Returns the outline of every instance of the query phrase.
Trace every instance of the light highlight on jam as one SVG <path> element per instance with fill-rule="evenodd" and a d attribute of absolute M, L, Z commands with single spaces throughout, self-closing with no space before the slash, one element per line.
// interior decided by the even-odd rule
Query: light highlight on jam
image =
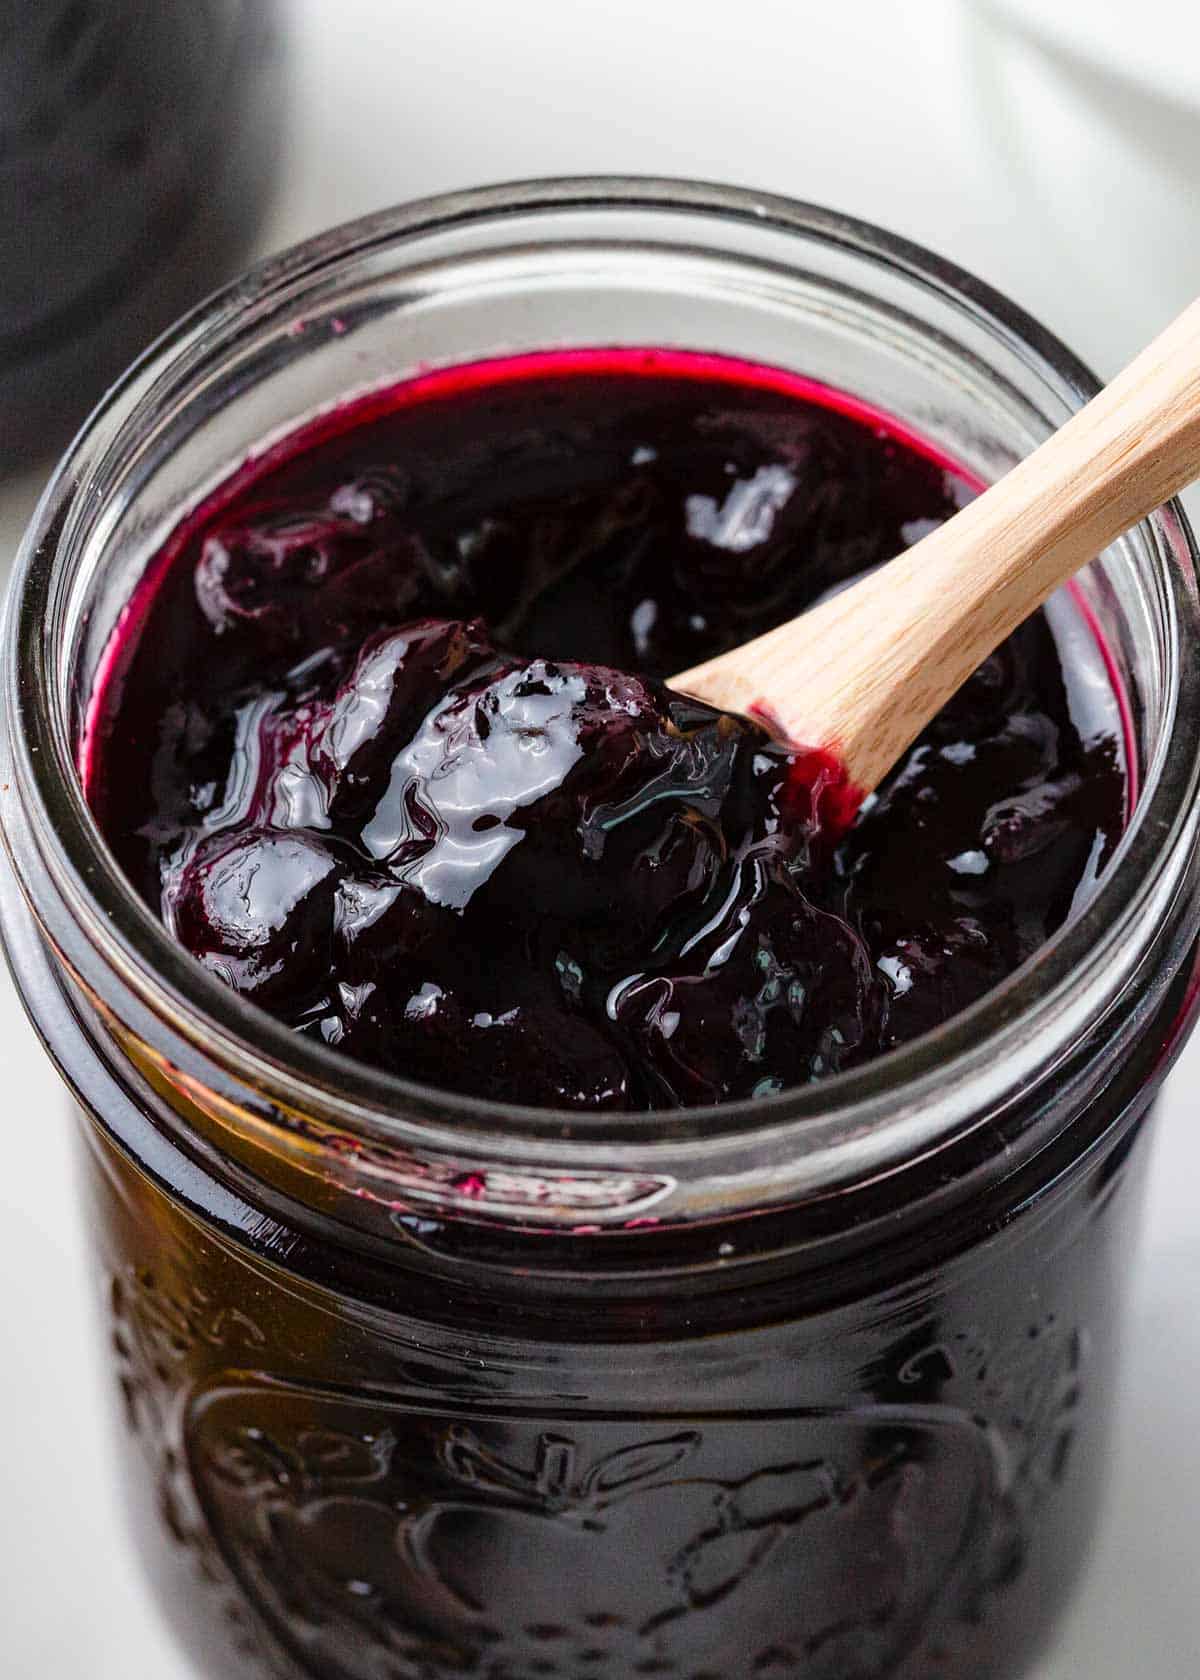
<path fill-rule="evenodd" d="M 1115 708 L 1084 717 L 1045 614 L 1024 625 L 953 699 L 838 845 L 821 844 L 788 756 L 753 727 L 664 690 L 660 679 L 765 630 L 922 535 L 971 493 L 966 481 L 852 402 L 773 370 L 680 353 L 596 351 L 529 357 L 435 374 L 341 411 L 237 475 L 170 542 L 112 651 L 92 708 L 85 760 L 87 791 L 111 844 L 142 895 L 207 969 L 302 1032 L 411 1079 L 507 1101 L 593 1109 L 649 1109 L 764 1095 L 851 1067 L 927 1030 L 977 999 L 1049 937 L 1102 866 L 1122 827 L 1125 787 Z"/>

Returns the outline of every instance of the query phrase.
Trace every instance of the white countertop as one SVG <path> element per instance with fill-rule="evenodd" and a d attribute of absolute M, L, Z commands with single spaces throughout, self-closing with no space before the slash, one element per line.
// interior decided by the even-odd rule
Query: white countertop
<path fill-rule="evenodd" d="M 805 6 L 789 0 L 610 0 L 596 8 L 547 0 L 443 0 L 426 7 L 381 0 L 293 0 L 295 112 L 282 191 L 262 245 L 267 250 L 387 202 L 490 180 L 569 172 L 642 172 L 726 179 L 828 203 L 883 223 L 941 250 L 1008 292 L 1106 373 L 1200 287 L 1200 197 L 1193 188 L 1200 113 L 1057 47 L 1054 57 L 987 22 L 971 0 Z M 0 1416 L 0 1672 L 20 1680 L 183 1680 L 190 1673 L 158 1621 L 119 1523 L 97 1383 L 85 1244 L 72 1191 L 69 1106 L 4 977 L 0 979 L 0 1064 L 8 1125 L 0 1202 L 0 1344 L 6 1349 Z M 1200 1430 L 1195 1426 L 1200 1367 L 1200 1034 L 1172 1076 L 1161 1109 L 1146 1236 L 1137 1263 L 1112 1491 L 1091 1574 L 1040 1680 L 1186 1680 L 1200 1672 Z M 35 478 L 0 490 L 0 572 L 5 570 L 38 488 Z"/>

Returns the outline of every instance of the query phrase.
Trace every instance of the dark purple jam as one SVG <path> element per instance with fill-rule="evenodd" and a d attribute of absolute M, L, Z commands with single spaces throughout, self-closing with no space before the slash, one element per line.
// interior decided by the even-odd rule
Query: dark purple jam
<path fill-rule="evenodd" d="M 113 646 L 91 710 L 84 767 L 88 795 L 124 870 L 177 938 L 215 975 L 301 1032 L 410 1079 L 506 1101 L 589 1109 L 649 1109 L 760 1096 L 851 1068 L 930 1029 L 980 998 L 1058 929 L 1101 870 L 1123 827 L 1127 790 L 1118 708 L 1096 643 L 1065 603 L 1027 623 L 965 684 L 837 844 L 823 840 L 790 756 L 756 729 L 665 689 L 662 678 L 764 631 L 918 539 L 973 494 L 969 481 L 852 401 L 772 370 L 680 352 L 597 351 L 527 357 L 433 374 L 343 410 L 244 469 L 172 538 Z"/>

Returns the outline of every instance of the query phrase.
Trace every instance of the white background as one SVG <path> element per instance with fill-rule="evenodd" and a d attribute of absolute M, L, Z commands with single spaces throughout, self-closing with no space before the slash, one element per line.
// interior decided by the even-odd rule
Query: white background
<path fill-rule="evenodd" d="M 294 30 L 292 123 L 282 190 L 263 238 L 264 251 L 390 201 L 490 180 L 574 171 L 671 173 L 735 181 L 828 203 L 888 225 L 953 257 L 1009 293 L 1106 373 L 1200 288 L 1200 27 L 1165 0 L 1056 5 L 1054 45 L 1044 48 L 1002 19 L 1037 16 L 1039 7 L 996 0 L 993 14 L 967 0 L 602 0 L 290 0 Z M 5 1127 L 0 1224 L 0 1673 L 18 1680 L 183 1680 L 187 1672 L 145 1595 L 116 1509 L 92 1337 L 87 1249 L 72 1193 L 68 1106 L 3 977 L 0 981 L 0 1073 Z M 1146 1237 L 1138 1260 L 1111 1496 L 1089 1580 L 1038 1680 L 1185 1680 L 1200 1673 L 1200 1430 L 1195 1426 L 1200 1366 L 1200 1035 L 1175 1073 L 1163 1102 Z M 37 491 L 36 476 L 0 491 L 0 571 L 5 570 Z M 1158 94 L 1152 41 L 1166 41 Z"/>

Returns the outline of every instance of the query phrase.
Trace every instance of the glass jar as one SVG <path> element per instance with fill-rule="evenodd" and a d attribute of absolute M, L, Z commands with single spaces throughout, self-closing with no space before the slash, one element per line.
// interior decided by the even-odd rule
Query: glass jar
<path fill-rule="evenodd" d="M 105 387 L 150 339 L 243 262 L 274 178 L 281 131 L 281 22 L 277 0 L 41 0 L 0 9 L 0 111 L 0 475 L 53 445 L 61 447 Z"/>
<path fill-rule="evenodd" d="M 383 1680 L 560 1675 L 803 1676 L 805 1680 L 978 1680 L 1024 1673 L 1079 1573 L 1103 1483 L 1113 1368 L 1154 1095 L 1192 1019 L 1196 994 L 1198 705 L 1196 552 L 1177 508 L 1164 508 L 1095 562 L 1076 584 L 1078 607 L 1101 627 L 1124 694 L 1141 786 L 1127 832 L 1089 902 L 1032 960 L 963 1016 L 861 1070 L 753 1102 L 638 1119 L 507 1108 L 408 1084 L 292 1036 L 179 951 L 120 876 L 81 799 L 74 756 L 98 660 L 163 535 L 239 463 L 323 409 L 420 369 L 524 350 L 618 344 L 702 349 L 785 367 L 859 395 L 983 479 L 997 475 L 1090 395 L 1092 378 L 1034 323 L 967 275 L 897 239 L 826 211 L 739 191 L 671 182 L 599 180 L 526 184 L 428 201 L 348 225 L 269 262 L 179 325 L 105 400 L 51 482 L 24 545 L 4 629 L 3 932 L 26 1004 L 82 1110 L 89 1203 L 136 1523 L 170 1612 L 209 1674 Z"/>

